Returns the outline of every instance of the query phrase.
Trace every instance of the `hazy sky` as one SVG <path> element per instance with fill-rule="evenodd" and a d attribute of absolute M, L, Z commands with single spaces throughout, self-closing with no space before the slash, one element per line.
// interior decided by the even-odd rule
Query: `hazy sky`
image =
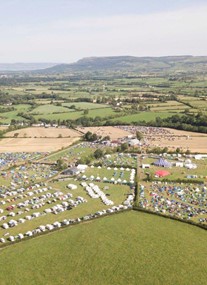
<path fill-rule="evenodd" d="M 92 56 L 126 55 L 143 56 L 180 55 L 186 54 L 199 55 L 207 55 L 207 0 L 0 0 L 0 62 L 72 62 L 83 57 Z"/>

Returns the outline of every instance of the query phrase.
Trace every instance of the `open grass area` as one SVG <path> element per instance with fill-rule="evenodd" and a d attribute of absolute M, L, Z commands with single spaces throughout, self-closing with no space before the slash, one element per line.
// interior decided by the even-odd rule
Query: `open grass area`
<path fill-rule="evenodd" d="M 76 102 L 72 103 L 64 103 L 61 105 L 69 107 L 74 106 L 78 109 L 79 107 L 81 110 L 86 109 L 98 109 L 103 108 L 107 107 L 105 108 L 109 107 L 109 105 L 101 104 L 92 103 L 84 102 Z"/>
<path fill-rule="evenodd" d="M 0 274 L 1 285 L 5 285 L 9 284 L 40 285 L 46 284 L 55 285 L 73 284 L 84 285 L 101 284 L 99 285 L 117 284 L 122 285 L 175 284 L 183 285 L 190 284 L 197 284 L 202 285 L 206 284 L 207 275 L 206 268 L 206 232 L 198 228 L 192 226 L 150 215 L 133 211 L 125 213 L 110 216 L 91 222 L 67 228 L 48 235 L 23 242 L 1 250 L 0 259 L 1 269 Z"/>
<path fill-rule="evenodd" d="M 18 116 L 18 113 L 23 112 L 29 112 L 29 111 L 31 108 L 31 106 L 26 104 L 18 104 L 20 105 L 16 105 L 12 106 L 16 109 L 14 111 L 10 111 L 5 113 L 0 114 L 0 123 L 6 124 L 10 123 L 12 119 L 18 120 L 22 120 L 23 118 L 20 116 Z"/>
<path fill-rule="evenodd" d="M 140 112 L 140 113 L 129 115 L 128 115 L 121 117 L 113 119 L 113 121 L 118 121 L 124 123 L 131 123 L 140 121 L 144 121 L 148 122 L 152 121 L 156 119 L 156 117 L 165 118 L 170 117 L 175 114 L 174 113 L 160 112 Z"/>
<path fill-rule="evenodd" d="M 29 113 L 34 114 L 40 114 L 42 115 L 54 113 L 63 113 L 71 111 L 67 108 L 61 106 L 57 106 L 50 104 L 46 104 L 44 105 L 38 106 L 38 107 L 34 109 Z"/>
<path fill-rule="evenodd" d="M 85 117 L 84 116 L 93 118 L 98 117 L 102 118 L 106 118 L 109 116 L 111 116 L 119 114 L 120 113 L 115 112 L 112 108 L 107 108 L 95 109 L 89 110 L 88 114 L 84 114 L 84 112 L 82 111 L 75 111 L 65 108 L 67 111 L 66 113 L 52 114 L 39 115 L 35 115 L 33 116 L 37 119 L 44 118 L 50 120 L 75 120 L 81 117 Z M 43 105 L 42 107 L 44 107 Z"/>

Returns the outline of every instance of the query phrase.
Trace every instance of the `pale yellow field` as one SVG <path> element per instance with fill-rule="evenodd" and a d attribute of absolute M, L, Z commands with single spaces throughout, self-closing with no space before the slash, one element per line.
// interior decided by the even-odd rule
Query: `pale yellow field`
<path fill-rule="evenodd" d="M 70 145 L 74 142 L 80 139 L 78 138 L 80 137 L 76 137 L 72 138 L 5 138 L 0 140 L 0 153 L 3 152 L 37 152 L 35 151 L 42 152 L 50 152 L 58 150 L 62 148 L 62 147 L 66 147 Z"/>
<path fill-rule="evenodd" d="M 9 127 L 6 126 L 0 126 L 0 131 L 5 130 Z"/>
<path fill-rule="evenodd" d="M 98 135 L 103 136 L 101 137 L 107 136 L 111 136 L 109 137 L 113 140 L 120 138 L 127 137 L 125 136 L 131 135 L 131 133 L 124 130 L 119 129 L 119 128 L 108 126 L 104 127 L 86 127 L 78 128 L 78 130 L 84 133 L 88 132 L 89 131 Z"/>
<path fill-rule="evenodd" d="M 164 136 L 160 135 L 161 136 L 156 135 L 152 137 L 153 136 L 146 136 L 147 139 L 151 146 L 167 147 L 170 149 L 174 150 L 177 148 L 179 148 L 185 151 L 190 150 L 191 152 L 206 153 L 207 153 L 207 134 L 192 132 L 183 131 L 171 129 L 166 129 L 170 131 L 170 134 Z"/>
<path fill-rule="evenodd" d="M 174 150 L 177 148 L 179 148 L 185 151 L 188 150 L 192 151 L 190 152 L 207 153 L 207 137 L 195 137 L 195 136 L 190 138 L 178 137 L 174 137 L 170 139 L 168 138 L 161 138 L 149 139 L 150 145 L 152 146 L 167 147 L 170 149 Z"/>
<path fill-rule="evenodd" d="M 80 137 L 80 133 L 74 130 L 66 128 L 53 128 L 35 127 L 28 127 L 30 128 L 26 128 L 9 132 L 5 135 L 8 137 L 13 137 L 15 133 L 18 133 L 18 137 L 23 138 L 21 137 L 32 138 L 46 138 L 44 137 L 52 138 L 56 138 L 60 136 L 60 134 L 63 138 L 68 137 L 74 138 L 76 137 Z"/>

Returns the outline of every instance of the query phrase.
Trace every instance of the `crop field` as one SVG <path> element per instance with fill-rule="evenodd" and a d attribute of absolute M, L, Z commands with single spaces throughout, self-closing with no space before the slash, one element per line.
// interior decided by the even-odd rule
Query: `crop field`
<path fill-rule="evenodd" d="M 80 284 L 78 285 L 97 284 L 103 285 L 110 284 L 128 284 L 132 285 L 143 284 L 178 284 L 182 285 L 191 284 L 198 284 L 202 285 L 206 284 L 207 273 L 206 272 L 206 232 L 200 229 L 195 227 L 159 217 L 137 212 L 130 211 L 126 213 L 114 215 L 68 228 L 43 236 L 14 245 L 1 250 L 0 261 L 1 266 L 0 279 L 3 280 L 2 285 L 13 284 L 23 284 L 27 285 L 31 284 L 31 279 L 33 285 L 46 284 L 56 285 L 63 284 Z M 12 275 L 10 273 L 12 267 Z"/>
<path fill-rule="evenodd" d="M 36 127 L 32 127 L 30 128 L 26 128 L 10 132 L 6 133 L 5 137 L 12 137 L 16 135 L 18 132 L 18 137 L 25 138 L 47 138 L 45 137 L 51 138 L 55 138 L 60 137 L 58 138 L 65 137 L 72 138 L 76 138 L 80 137 L 80 133 L 71 129 L 67 128 L 52 128 Z"/>
<path fill-rule="evenodd" d="M 184 151 L 189 150 L 194 153 L 194 152 L 203 153 L 207 153 L 207 136 L 193 136 L 189 138 L 187 137 L 182 137 L 174 136 L 176 137 L 172 137 L 169 139 L 168 137 L 164 137 L 160 138 L 161 137 L 156 138 L 152 138 L 148 140 L 148 143 L 155 147 L 168 147 L 169 149 L 176 150 L 176 148 L 179 148 Z M 185 132 L 182 133 L 185 134 Z"/>
<path fill-rule="evenodd" d="M 199 100 L 195 101 L 197 100 L 194 100 L 190 101 L 190 103 L 194 108 L 203 109 L 207 110 L 207 100 Z"/>
<path fill-rule="evenodd" d="M 0 152 L 36 152 L 34 151 L 43 152 L 49 152 L 56 151 L 64 147 L 67 147 L 72 144 L 78 140 L 79 140 L 79 137 L 76 137 L 72 138 L 49 138 L 51 139 L 45 138 L 4 138 L 0 140 Z"/>
<path fill-rule="evenodd" d="M 94 133 L 95 133 L 99 136 L 106 137 L 104 136 L 109 136 L 112 140 L 116 140 L 116 139 L 125 137 L 126 136 L 130 135 L 130 133 L 124 130 L 122 130 L 118 128 L 108 126 L 106 127 L 85 127 L 77 128 L 80 132 L 87 133 L 88 131 Z"/>
<path fill-rule="evenodd" d="M 137 130 L 142 133 L 144 137 L 144 147 L 159 147 L 163 148 L 166 147 L 173 151 L 179 148 L 184 151 L 189 150 L 193 153 L 207 153 L 207 135 L 203 133 L 190 132 L 166 128 L 153 127 L 133 126 L 118 126 L 116 127 L 135 135 Z"/>

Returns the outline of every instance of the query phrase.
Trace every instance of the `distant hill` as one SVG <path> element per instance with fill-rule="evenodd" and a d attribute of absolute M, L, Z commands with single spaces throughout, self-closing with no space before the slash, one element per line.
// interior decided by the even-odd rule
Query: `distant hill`
<path fill-rule="evenodd" d="M 56 63 L 0 63 L 0 71 L 30 71 L 43 69 L 50 68 L 58 64 Z"/>
<path fill-rule="evenodd" d="M 125 72 L 129 71 L 140 72 L 161 72 L 165 71 L 188 72 L 194 71 L 200 72 L 207 71 L 207 56 L 201 56 L 197 57 L 191 56 L 177 56 L 155 57 L 144 57 L 122 56 L 112 56 L 108 57 L 94 57 L 84 58 L 74 63 L 70 64 L 60 64 L 41 71 L 47 73 L 61 73 L 82 72 L 87 71 L 91 72 L 108 71 L 120 71 Z"/>

